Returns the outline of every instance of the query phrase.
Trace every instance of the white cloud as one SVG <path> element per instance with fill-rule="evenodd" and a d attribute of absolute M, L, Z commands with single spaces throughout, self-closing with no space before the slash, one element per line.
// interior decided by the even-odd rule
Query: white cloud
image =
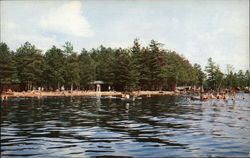
<path fill-rule="evenodd" d="M 13 22 L 9 22 L 6 24 L 6 28 L 10 30 L 13 29 L 17 29 L 17 24 Z"/>
<path fill-rule="evenodd" d="M 83 37 L 88 37 L 93 36 L 93 32 L 90 30 L 90 26 L 88 22 L 85 17 L 81 15 L 81 3 L 78 1 L 72 1 L 59 6 L 59 7 L 54 9 L 54 8 L 50 10 L 47 16 L 41 18 L 40 20 L 40 24 L 42 28 L 52 31 L 69 35 L 71 35 Z"/>
<path fill-rule="evenodd" d="M 57 45 L 59 44 L 57 41 L 56 37 L 50 36 L 51 37 L 46 37 L 37 33 L 31 33 L 27 31 L 24 30 L 22 26 L 19 25 L 14 22 L 6 22 L 6 24 L 4 24 L 1 31 L 2 31 L 1 38 L 3 38 L 3 41 L 7 43 L 11 48 L 17 48 L 22 44 L 27 41 L 28 41 L 32 44 L 36 45 L 39 49 L 43 49 L 45 51 L 51 47 L 53 45 Z M 30 30 L 32 31 L 31 28 Z"/>
<path fill-rule="evenodd" d="M 122 47 L 133 46 L 133 38 L 139 38 L 143 46 L 147 46 L 152 38 L 165 44 L 165 48 L 174 50 L 190 59 L 192 63 L 197 62 L 203 66 L 207 64 L 208 57 L 212 57 L 215 62 L 222 66 L 229 64 L 234 65 L 235 69 L 249 69 L 249 6 L 249 2 L 247 1 L 240 3 L 236 1 L 225 2 L 221 1 L 214 3 L 209 2 L 201 3 L 190 2 L 186 3 L 179 2 L 175 3 L 162 1 L 157 2 L 145 1 L 140 2 L 128 1 L 121 4 L 114 1 L 107 2 L 83 1 L 85 2 L 73 1 L 5 1 L 1 2 L 1 40 L 7 43 L 13 50 L 25 42 L 28 41 L 40 48 L 44 50 L 51 47 L 51 45 L 62 46 L 65 41 L 71 41 L 78 52 L 83 48 L 90 49 L 101 45 L 115 47 Z M 91 38 L 81 38 L 93 36 L 92 28 L 98 36 Z M 83 14 L 83 8 L 86 14 Z"/>
<path fill-rule="evenodd" d="M 52 46 L 53 45 L 60 46 L 59 42 L 56 41 L 58 40 L 54 37 L 47 37 L 37 34 L 26 34 L 28 35 L 23 34 L 20 34 L 16 35 L 16 40 L 20 41 L 20 43 L 23 43 L 25 41 L 29 41 L 30 43 L 36 45 L 34 46 L 38 46 L 38 48 L 44 51 L 45 51 L 51 48 Z"/>

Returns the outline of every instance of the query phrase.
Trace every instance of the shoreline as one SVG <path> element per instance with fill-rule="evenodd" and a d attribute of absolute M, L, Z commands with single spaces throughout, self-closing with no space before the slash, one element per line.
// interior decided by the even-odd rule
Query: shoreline
<path fill-rule="evenodd" d="M 32 91 L 30 92 L 8 92 L 4 94 L 1 94 L 1 100 L 6 100 L 10 98 L 33 98 L 52 97 L 69 97 L 90 96 L 110 96 L 123 97 L 121 96 L 125 93 L 124 92 L 108 91 L 99 92 L 91 91 L 76 91 L 68 92 L 70 91 L 54 92 L 44 92 L 46 91 L 40 92 L 36 91 Z M 136 97 L 142 96 L 146 96 L 150 97 L 152 95 L 175 95 L 180 94 L 173 91 L 132 91 L 134 92 L 130 92 L 131 96 L 138 96 Z"/>

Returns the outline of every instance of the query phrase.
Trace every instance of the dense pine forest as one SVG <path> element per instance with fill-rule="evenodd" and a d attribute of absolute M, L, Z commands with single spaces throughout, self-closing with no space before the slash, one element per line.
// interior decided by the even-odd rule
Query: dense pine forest
<path fill-rule="evenodd" d="M 86 90 L 91 89 L 91 82 L 99 80 L 111 86 L 112 90 L 121 91 L 144 90 L 175 90 L 176 86 L 183 86 L 187 85 L 199 87 L 203 86 L 208 89 L 230 88 L 237 87 L 241 88 L 249 86 L 250 82 L 250 75 L 248 70 L 235 72 L 232 66 L 228 65 L 226 73 L 223 73 L 218 65 L 209 57 L 204 73 L 199 64 L 192 64 L 183 56 L 174 51 L 163 49 L 163 44 L 152 39 L 148 46 L 142 47 L 138 39 L 135 39 L 132 47 L 128 48 L 113 48 L 102 46 L 94 48 L 89 51 L 83 48 L 81 52 L 75 52 L 73 46 L 70 42 L 66 42 L 62 49 L 55 46 L 44 52 L 28 42 L 24 43 L 15 51 L 10 50 L 6 43 L 0 42 L 0 74 L 1 90 L 3 86 L 19 85 L 22 88 L 19 90 L 31 90 L 38 87 L 42 87 L 46 90 L 52 91 L 59 89 L 63 86 L 67 89 L 77 89 Z"/>

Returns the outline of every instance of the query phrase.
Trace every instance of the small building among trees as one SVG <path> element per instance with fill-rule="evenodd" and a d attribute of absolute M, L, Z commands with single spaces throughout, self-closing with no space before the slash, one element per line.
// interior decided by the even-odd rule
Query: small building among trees
<path fill-rule="evenodd" d="M 109 86 L 102 81 L 93 81 L 95 82 L 90 82 L 91 85 L 94 85 L 94 87 L 93 87 L 96 92 L 107 91 L 108 91 L 108 90 L 107 86 Z"/>

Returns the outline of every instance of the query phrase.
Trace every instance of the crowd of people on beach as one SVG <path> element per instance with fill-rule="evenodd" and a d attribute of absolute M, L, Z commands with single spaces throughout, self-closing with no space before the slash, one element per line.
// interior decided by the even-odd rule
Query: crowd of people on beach
<path fill-rule="evenodd" d="M 13 96 L 20 97 L 24 96 L 29 97 L 37 97 L 39 98 L 43 96 L 71 96 L 73 92 L 69 91 L 64 91 L 64 88 L 61 92 L 59 89 L 54 92 L 50 92 L 44 91 L 44 89 L 39 87 L 37 90 L 34 90 L 25 92 L 21 92 L 17 93 L 14 95 L 13 91 L 10 89 L 7 91 L 6 91 L 4 95 L 1 95 L 1 100 L 5 100 L 9 97 Z M 200 91 L 199 96 L 191 96 L 190 99 L 193 100 L 202 100 L 219 99 L 228 100 L 229 98 L 229 93 L 231 92 L 232 99 L 236 99 L 236 88 L 231 88 L 233 89 L 221 89 L 217 92 L 213 90 L 210 90 L 210 91 L 206 93 L 205 92 L 201 92 Z M 129 92 L 116 93 L 108 94 L 112 92 L 110 91 L 102 94 L 103 95 L 121 95 L 121 98 L 124 100 L 134 100 L 137 98 L 141 99 L 140 95 L 141 96 L 144 95 L 147 97 L 151 97 L 152 94 L 154 94 L 153 92 L 143 93 L 139 91 Z M 78 96 L 85 95 L 95 95 L 95 94 L 94 90 L 92 93 L 87 91 L 76 91 L 75 90 L 74 95 Z M 154 93 L 157 94 L 163 94 L 163 92 L 158 92 L 160 93 Z M 174 93 L 177 94 L 182 94 L 180 93 Z"/>

